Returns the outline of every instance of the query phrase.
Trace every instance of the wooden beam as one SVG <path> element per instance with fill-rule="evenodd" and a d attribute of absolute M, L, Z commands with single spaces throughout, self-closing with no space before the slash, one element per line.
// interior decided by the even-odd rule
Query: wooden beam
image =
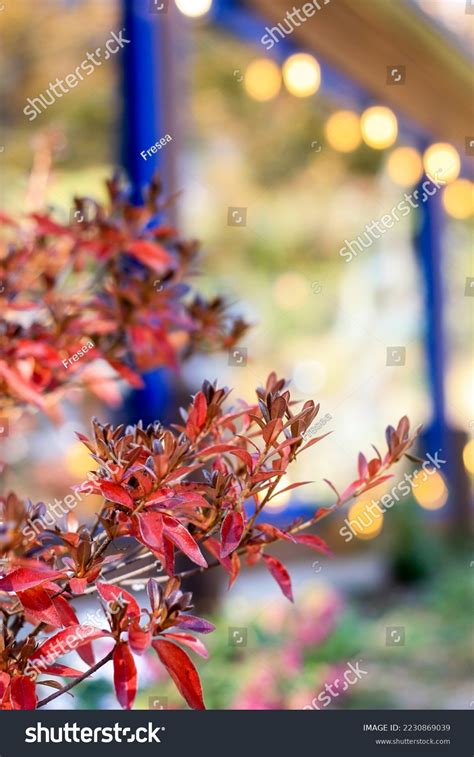
<path fill-rule="evenodd" d="M 289 39 L 326 60 L 364 87 L 378 102 L 388 105 L 412 119 L 425 131 L 439 139 L 453 142 L 464 153 L 465 137 L 474 135 L 474 84 L 472 68 L 466 55 L 455 46 L 450 36 L 443 36 L 439 29 L 429 23 L 413 8 L 401 0 L 333 0 L 326 6 L 320 1 L 321 9 L 296 27 Z M 268 22 L 269 27 L 284 21 L 289 7 L 287 0 L 252 0 L 252 5 Z M 387 67 L 405 66 L 406 76 L 404 84 L 387 84 Z M 296 6 L 301 9 L 305 3 L 301 0 Z"/>

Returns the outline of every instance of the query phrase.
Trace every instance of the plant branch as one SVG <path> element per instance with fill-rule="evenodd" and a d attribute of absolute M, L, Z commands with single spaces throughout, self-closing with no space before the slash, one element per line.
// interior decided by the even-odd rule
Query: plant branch
<path fill-rule="evenodd" d="M 75 679 L 60 690 L 59 690 L 42 700 L 37 704 L 37 708 L 39 708 L 49 703 L 49 702 L 66 693 L 90 676 L 112 659 L 114 650 L 112 649 L 107 655 L 88 670 L 80 677 Z"/>

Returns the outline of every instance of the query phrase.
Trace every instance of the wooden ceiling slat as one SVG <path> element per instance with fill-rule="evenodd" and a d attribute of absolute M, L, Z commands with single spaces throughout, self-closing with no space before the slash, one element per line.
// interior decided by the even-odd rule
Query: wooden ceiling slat
<path fill-rule="evenodd" d="M 455 47 L 450 38 L 444 38 L 436 27 L 430 26 L 416 11 L 400 0 L 334 0 L 328 5 L 324 6 L 292 33 L 291 39 L 297 40 L 305 47 L 320 55 L 361 85 L 379 101 L 390 105 L 410 118 L 429 133 L 440 139 L 451 141 L 462 147 L 466 136 L 474 133 L 474 81 L 472 67 L 463 52 Z M 288 9 L 287 0 L 252 0 L 252 4 L 268 21 L 270 26 L 284 20 Z M 407 76 L 404 85 L 386 85 L 386 68 L 392 65 L 405 65 Z"/>

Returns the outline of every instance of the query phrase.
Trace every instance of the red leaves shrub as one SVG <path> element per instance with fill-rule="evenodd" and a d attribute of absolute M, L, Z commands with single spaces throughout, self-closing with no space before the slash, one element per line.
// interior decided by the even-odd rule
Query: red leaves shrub
<path fill-rule="evenodd" d="M 369 460 L 359 455 L 358 476 L 341 494 L 328 482 L 338 498 L 331 508 L 318 508 L 310 519 L 278 528 L 264 521 L 264 513 L 285 473 L 298 456 L 328 434 L 305 441 L 305 435 L 320 411 L 311 400 L 297 407 L 284 381 L 272 373 L 252 403 L 227 404 L 229 391 L 206 381 L 183 413 L 182 421 L 168 428 L 158 424 L 115 427 L 93 420 L 91 438 L 79 435 L 98 467 L 94 478 L 77 489 L 83 494 L 98 493 L 103 499 L 94 526 L 78 525 L 69 515 L 64 523 L 44 526 L 45 505 L 23 501 L 13 493 L 0 498 L 0 709 L 33 709 L 66 692 L 107 663 L 112 661 L 117 699 L 123 708 L 132 708 L 138 687 L 135 657 L 154 651 L 191 709 L 205 708 L 198 673 L 187 650 L 207 658 L 207 649 L 196 635 L 213 631 L 212 623 L 191 614 L 193 597 L 181 587 L 191 574 L 220 566 L 229 575 L 229 589 L 239 576 L 242 560 L 250 567 L 262 560 L 284 595 L 293 602 L 291 579 L 286 568 L 267 549 L 282 539 L 327 555 L 331 550 L 317 535 L 302 533 L 336 508 L 386 480 L 388 468 L 405 454 L 413 442 L 407 417 L 387 430 L 387 451 Z M 0 388 L 4 408 L 27 403 L 51 412 L 66 388 L 79 384 L 103 396 L 100 381 L 87 362 L 99 357 L 132 385 L 140 384 L 139 372 L 162 365 L 173 366 L 196 349 L 230 348 L 247 327 L 241 319 L 229 319 L 221 298 L 208 302 L 190 294 L 182 279 L 191 272 L 198 245 L 180 241 L 172 228 L 153 223 L 161 205 L 159 184 L 152 184 L 144 207 L 132 207 L 117 180 L 108 183 L 109 207 L 82 198 L 75 201 L 84 222 L 59 225 L 48 216 L 34 214 L 24 225 L 0 216 L 8 232 L 0 246 L 0 279 L 5 287 L 0 299 Z M 80 623 L 73 605 L 76 599 L 87 594 L 101 604 L 92 622 Z M 148 607 L 141 607 L 125 587 L 138 578 L 147 578 Z M 75 651 L 86 666 L 84 672 L 57 661 Z M 195 567 L 177 573 L 174 558 L 184 554 Z M 93 642 L 100 639 L 111 648 L 96 663 Z M 94 344 L 75 360 L 68 361 L 85 337 Z M 50 686 L 57 691 L 39 701 L 36 686 Z M 60 684 L 54 678 L 71 680 Z"/>
<path fill-rule="evenodd" d="M 287 540 L 327 555 L 331 550 L 317 535 L 301 533 L 331 511 L 386 479 L 386 470 L 407 451 L 413 442 L 406 419 L 387 431 L 388 451 L 366 462 L 360 455 L 358 477 L 331 508 L 319 508 L 307 522 L 297 520 L 282 529 L 265 522 L 261 517 L 289 465 L 318 438 L 305 444 L 303 437 L 319 411 L 311 400 L 297 409 L 284 382 L 272 373 L 252 404 L 239 403 L 227 408 L 228 390 L 206 382 L 183 414 L 183 422 L 167 429 L 158 423 L 125 427 L 93 422 L 93 437 L 80 436 L 99 468 L 87 492 L 98 491 L 104 499 L 94 529 L 31 528 L 36 510 L 11 495 L 0 500 L 3 516 L 13 509 L 18 524 L 31 523 L 22 529 L 23 539 L 2 540 L 0 552 L 5 569 L 0 581 L 0 610 L 3 616 L 0 653 L 3 708 L 36 706 L 35 684 L 51 685 L 63 691 L 89 675 L 93 670 L 112 659 L 117 700 L 125 708 L 132 707 L 137 691 L 137 675 L 134 657 L 153 649 L 191 708 L 205 707 L 197 670 L 183 646 L 205 658 L 208 652 L 194 633 L 207 633 L 214 627 L 206 621 L 190 614 L 192 595 L 181 590 L 181 581 L 192 573 L 220 565 L 229 575 L 229 586 L 237 579 L 243 559 L 250 566 L 262 560 L 288 600 L 293 601 L 291 579 L 285 566 L 267 551 L 276 541 Z M 103 606 L 101 628 L 80 624 L 72 605 L 77 596 L 96 593 Z M 157 575 L 156 558 L 160 561 L 162 574 L 147 581 L 149 607 L 140 607 L 134 596 L 121 586 L 139 575 Z M 57 659 L 75 649 L 89 667 L 84 673 L 55 663 Z M 109 639 L 114 647 L 99 663 L 95 663 L 91 643 L 98 638 Z M 197 567 L 175 574 L 175 554 L 184 554 Z M 45 674 L 74 679 L 66 688 L 39 676 Z M 125 554 L 114 545 L 118 538 L 127 540 Z M 33 626 L 24 637 L 17 636 L 23 624 Z M 41 642 L 41 634 L 61 629 Z M 125 575 L 116 570 L 128 566 Z M 143 561 L 148 554 L 153 562 Z"/>
<path fill-rule="evenodd" d="M 163 366 L 176 368 L 181 360 L 197 350 L 230 349 L 247 328 L 243 320 L 228 316 L 225 302 L 220 298 L 207 301 L 192 291 L 185 281 L 192 275 L 198 251 L 197 242 L 180 240 L 173 227 L 155 222 L 157 214 L 164 207 L 158 180 L 150 186 L 145 203 L 141 208 L 131 205 L 120 182 L 115 178 L 107 183 L 109 203 L 103 206 L 87 198 L 76 198 L 77 213 L 67 225 L 57 224 L 50 216 L 34 213 L 21 222 L 0 214 L 0 284 L 0 391 L 3 405 L 30 404 L 53 413 L 53 402 L 61 391 L 70 386 L 86 387 L 106 399 L 106 372 L 95 361 L 102 359 L 121 378 L 134 386 L 141 386 L 140 372 Z M 86 342 L 93 345 L 82 354 L 78 354 Z"/>

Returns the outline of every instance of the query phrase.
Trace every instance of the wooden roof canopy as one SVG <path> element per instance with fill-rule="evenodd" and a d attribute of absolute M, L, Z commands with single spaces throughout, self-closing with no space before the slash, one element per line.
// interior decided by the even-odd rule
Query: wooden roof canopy
<path fill-rule="evenodd" d="M 294 30 L 290 38 L 326 60 L 363 87 L 381 104 L 386 104 L 415 121 L 417 125 L 438 139 L 454 143 L 464 151 L 465 137 L 474 133 L 474 83 L 472 66 L 467 56 L 449 34 L 445 35 L 416 9 L 403 0 L 333 0 L 326 6 L 319 0 L 320 10 Z M 283 21 L 289 8 L 287 0 L 252 0 L 252 5 L 269 21 L 268 26 Z M 404 85 L 392 86 L 386 84 L 387 66 L 406 65 L 406 79 Z M 474 17 L 466 13 L 466 23 L 474 23 Z M 297 5 L 301 9 L 306 0 L 301 0 Z"/>

